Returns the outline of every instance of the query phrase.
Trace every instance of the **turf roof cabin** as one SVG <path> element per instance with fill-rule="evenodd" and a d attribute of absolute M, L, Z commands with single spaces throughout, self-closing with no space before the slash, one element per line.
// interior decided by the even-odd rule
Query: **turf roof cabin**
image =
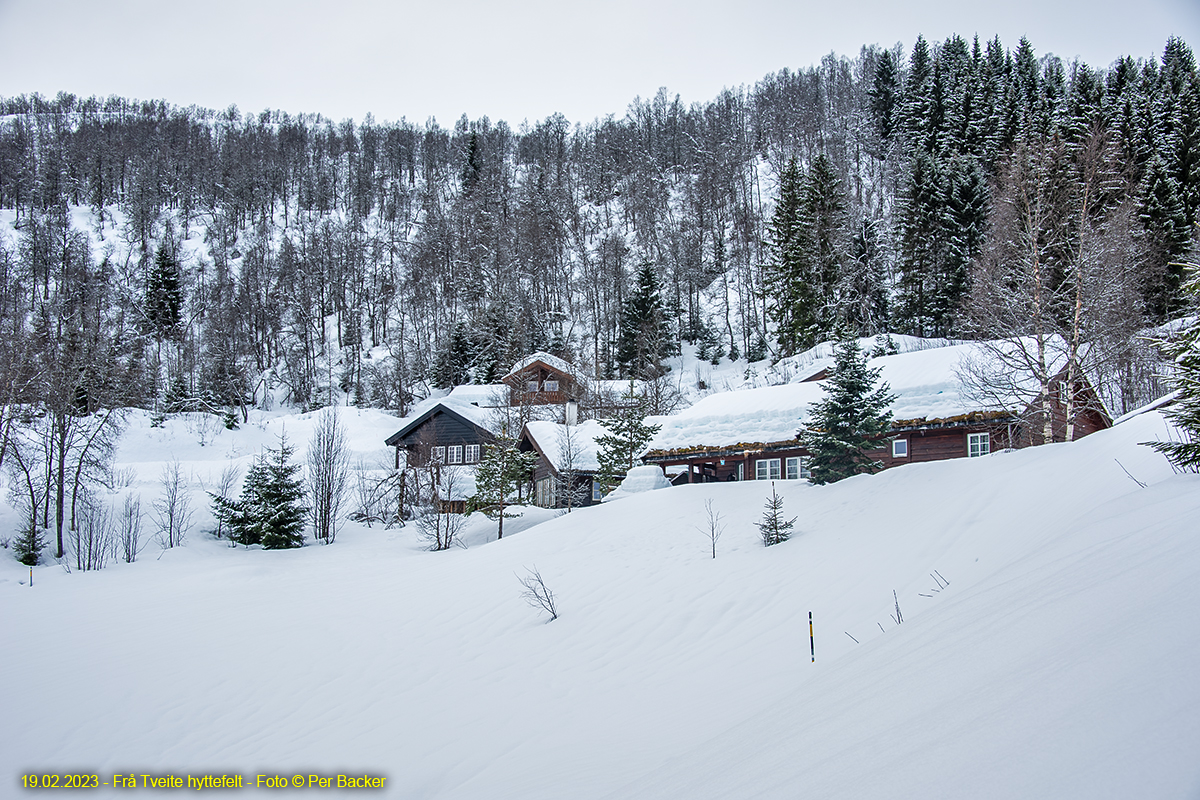
<path fill-rule="evenodd" d="M 810 378 L 796 383 L 710 395 L 679 414 L 647 420 L 662 426 L 642 461 L 661 465 L 675 483 L 735 480 L 783 480 L 808 478 L 808 452 L 797 437 L 813 405 L 824 398 L 820 371 L 813 371 Z M 886 468 L 914 462 L 983 456 L 995 451 L 1041 443 L 1040 395 L 1027 387 L 1024 399 L 1015 393 L 1006 403 L 986 403 L 971 396 L 959 376 L 963 363 L 984 357 L 982 349 L 970 343 L 877 357 L 868 366 L 882 368 L 882 378 L 897 396 L 891 409 L 894 422 L 886 444 L 871 455 Z M 1080 411 L 1074 415 L 1075 439 L 1111 425 L 1111 419 L 1085 379 L 1075 381 L 1073 399 Z M 1066 383 L 1061 375 L 1051 382 L 1050 406 L 1054 441 L 1063 441 L 1066 427 Z"/>
<path fill-rule="evenodd" d="M 519 362 L 500 380 L 509 387 L 509 401 L 511 406 L 564 404 L 569 400 L 579 400 L 583 393 L 583 383 L 573 366 L 564 360 L 551 354 L 542 351 L 531 354 Z"/>

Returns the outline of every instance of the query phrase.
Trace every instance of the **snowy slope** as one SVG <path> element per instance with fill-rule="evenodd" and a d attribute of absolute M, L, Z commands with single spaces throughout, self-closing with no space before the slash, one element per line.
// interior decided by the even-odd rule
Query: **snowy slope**
<path fill-rule="evenodd" d="M 1200 792 L 1200 627 L 1194 619 L 1200 604 L 1200 477 L 1174 474 L 1164 460 L 1137 442 L 1166 435 L 1162 418 L 1152 412 L 1080 441 L 975 459 L 911 465 L 825 487 L 779 482 L 788 515 L 799 516 L 793 541 L 764 550 L 754 528 L 767 488 L 756 482 L 682 486 L 575 511 L 485 545 L 439 553 L 422 552 L 411 530 L 348 527 L 335 545 L 282 552 L 231 549 L 196 532 L 185 547 L 86 575 L 40 566 L 32 589 L 9 558 L 0 566 L 0 719 L 0 766 L 11 792 L 20 770 L 169 771 L 356 772 L 388 775 L 386 796 L 427 798 L 1122 797 L 1195 798 Z M 154 440 L 160 430 L 131 431 L 121 459 L 147 476 L 168 450 L 208 475 L 233 451 L 248 453 L 285 421 L 225 433 L 205 448 Z M 535 565 L 559 597 L 560 619 L 550 624 L 521 601 L 517 576 Z M 352 439 L 360 448 L 393 432 L 395 421 L 351 413 Z M 714 561 L 700 530 L 708 498 L 727 524 Z M 810 664 L 806 612 L 815 614 L 817 661 Z M 289 437 L 306 442 L 308 421 L 289 419 Z M 934 593 L 934 569 L 951 583 Z M 893 589 L 905 619 L 894 624 Z"/>

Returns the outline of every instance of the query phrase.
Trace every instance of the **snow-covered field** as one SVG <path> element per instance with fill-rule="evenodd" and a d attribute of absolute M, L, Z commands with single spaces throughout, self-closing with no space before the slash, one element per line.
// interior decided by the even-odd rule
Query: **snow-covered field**
<path fill-rule="evenodd" d="M 1198 798 L 1200 782 L 1200 475 L 1175 475 L 1162 457 L 1136 443 L 1166 435 L 1162 417 L 1151 412 L 1081 441 L 976 459 L 911 465 L 825 487 L 777 483 L 797 526 L 791 542 L 763 549 L 755 527 L 768 487 L 755 482 L 685 486 L 650 492 L 561 516 L 536 510 L 494 542 L 494 523 L 474 522 L 466 549 L 424 552 L 412 530 L 347 525 L 335 544 L 288 551 L 232 549 L 202 532 L 211 522 L 202 492 L 231 460 L 246 461 L 282 429 L 301 447 L 311 434 L 313 416 L 274 416 L 205 442 L 176 419 L 160 430 L 133 416 L 118 459 L 147 508 L 163 462 L 177 457 L 190 477 L 200 511 L 186 546 L 86 574 L 46 565 L 29 574 L 6 554 L 0 561 L 0 796 L 20 796 L 23 773 L 153 774 L 386 775 L 384 795 L 401 798 Z M 384 413 L 344 410 L 353 448 L 368 458 L 387 457 L 381 441 L 400 426 Z M 560 619 L 550 623 L 521 600 L 518 578 L 535 566 L 559 598 Z M 704 499 L 711 499 L 727 525 L 713 561 L 704 526 Z M 809 658 L 808 611 L 815 621 L 816 663 Z M 102 785 L 90 797 L 129 796 Z M 894 591 L 904 618 L 896 625 Z"/>

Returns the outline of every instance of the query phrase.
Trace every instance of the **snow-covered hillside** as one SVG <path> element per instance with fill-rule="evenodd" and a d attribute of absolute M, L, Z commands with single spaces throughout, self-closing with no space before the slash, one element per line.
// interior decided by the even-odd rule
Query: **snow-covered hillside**
<path fill-rule="evenodd" d="M 1167 435 L 1162 417 L 1150 412 L 1080 441 L 957 461 L 915 464 L 826 486 L 779 482 L 787 515 L 799 517 L 792 541 L 764 549 L 755 528 L 768 487 L 758 482 L 680 486 L 561 515 L 531 515 L 518 534 L 487 543 L 495 523 L 476 522 L 470 548 L 426 553 L 411 530 L 348 525 L 335 544 L 283 551 L 233 549 L 200 532 L 209 522 L 201 488 L 232 459 L 247 459 L 284 427 L 294 444 L 307 442 L 313 417 L 276 417 L 217 435 L 203 445 L 177 420 L 161 430 L 134 416 L 118 458 L 134 485 L 151 492 L 162 462 L 175 456 L 187 467 L 201 512 L 186 546 L 95 572 L 68 574 L 54 565 L 28 571 L 0 558 L 0 764 L 5 796 L 18 796 L 23 772 L 186 773 L 385 775 L 389 798 L 499 798 L 1089 797 L 1200 797 L 1200 624 L 1200 476 L 1174 474 L 1164 459 L 1136 443 Z M 396 419 L 343 408 L 355 451 L 378 457 Z M 560 618 L 551 623 L 521 600 L 519 578 L 535 566 L 558 596 Z M 703 526 L 707 498 L 725 521 L 714 561 Z M 810 663 L 807 612 L 816 622 L 816 663 Z M 89 797 L 127 795 L 103 786 Z"/>

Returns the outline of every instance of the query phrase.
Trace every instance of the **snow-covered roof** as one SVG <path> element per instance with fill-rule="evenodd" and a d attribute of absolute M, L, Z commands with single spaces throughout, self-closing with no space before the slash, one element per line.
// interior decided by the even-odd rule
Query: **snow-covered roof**
<path fill-rule="evenodd" d="M 478 385 L 470 384 L 453 387 L 447 397 L 449 399 L 475 405 L 481 407 L 493 407 L 506 404 L 508 399 L 510 388 L 505 384 L 484 384 Z"/>
<path fill-rule="evenodd" d="M 534 363 L 539 361 L 556 371 L 575 377 L 576 373 L 575 368 L 563 359 L 543 351 L 538 351 L 518 361 L 501 380 L 505 380 L 518 374 Z"/>
<path fill-rule="evenodd" d="M 547 458 L 555 470 L 561 472 L 565 465 L 564 438 L 567 434 L 568 427 L 573 438 L 574 468 L 582 471 L 593 472 L 599 469 L 596 438 L 604 435 L 608 432 L 597 420 L 586 420 L 576 425 L 568 426 L 550 421 L 531 421 L 526 424 L 526 430 L 539 449 Z"/>
<path fill-rule="evenodd" d="M 833 367 L 836 341 L 825 341 L 797 354 L 782 359 L 771 368 L 775 373 L 788 376 L 788 382 L 805 381 L 825 370 Z M 869 354 L 882 347 L 891 347 L 899 354 L 945 348 L 962 343 L 954 340 L 933 338 L 924 338 L 900 334 L 887 334 L 879 336 L 858 338 L 858 342 L 862 351 Z"/>
<path fill-rule="evenodd" d="M 691 407 L 672 415 L 647 419 L 648 423 L 660 425 L 661 429 L 649 445 L 650 451 L 698 447 L 727 447 L 742 443 L 767 443 L 794 440 L 798 430 L 809 418 L 811 407 L 824 398 L 824 381 L 796 383 L 714 394 L 704 398 Z M 971 396 L 960 379 L 958 371 L 965 359 L 989 359 L 987 352 L 977 344 L 968 343 L 914 351 L 870 359 L 869 368 L 881 368 L 881 380 L 887 382 L 896 397 L 890 409 L 893 420 L 937 420 L 994 408 Z"/>
<path fill-rule="evenodd" d="M 595 380 L 591 382 L 591 388 L 597 394 L 603 394 L 615 396 L 622 396 L 627 395 L 630 391 L 631 385 L 635 395 L 641 395 L 644 391 L 644 382 L 640 380 L 626 380 Z"/>
<path fill-rule="evenodd" d="M 389 441 L 400 434 L 404 433 L 424 416 L 440 407 L 450 410 L 477 426 L 494 433 L 493 426 L 493 412 L 491 408 L 483 408 L 449 396 L 427 398 L 414 406 L 408 415 L 400 420 L 401 426 L 395 435 L 389 437 Z"/>

